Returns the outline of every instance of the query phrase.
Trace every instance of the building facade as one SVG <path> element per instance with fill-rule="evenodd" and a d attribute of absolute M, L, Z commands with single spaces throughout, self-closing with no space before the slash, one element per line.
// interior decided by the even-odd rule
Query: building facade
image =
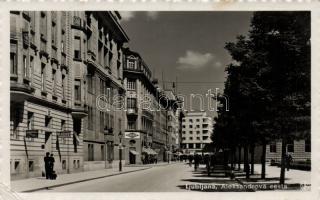
<path fill-rule="evenodd" d="M 204 112 L 189 112 L 191 113 L 186 113 L 186 115 L 182 120 L 182 138 L 181 145 L 184 153 L 187 154 L 193 154 L 197 152 L 202 152 L 202 148 L 206 145 L 205 144 L 211 143 L 211 141 L 210 137 L 213 131 L 213 127 L 212 118 L 207 116 L 208 115 Z"/>
<path fill-rule="evenodd" d="M 289 140 L 287 145 L 286 152 L 292 156 L 293 162 L 298 162 L 300 161 L 307 162 L 311 161 L 311 141 L 309 140 Z M 276 162 L 280 162 L 281 160 L 281 150 L 282 145 L 281 141 L 277 141 L 271 143 L 266 146 L 266 161 L 270 161 L 273 160 Z"/>
<path fill-rule="evenodd" d="M 70 173 L 104 166 L 103 164 L 95 162 L 98 166 L 92 166 L 92 161 L 99 161 L 108 160 L 108 168 L 114 164 L 113 160 L 118 160 L 120 155 L 118 150 L 121 143 L 124 124 L 124 111 L 116 111 L 113 96 L 124 94 L 122 67 L 123 56 L 122 47 L 129 39 L 119 24 L 120 16 L 118 12 L 96 12 L 74 11 L 69 12 L 41 11 L 37 12 L 23 11 L 11 11 L 10 16 L 10 137 L 11 151 L 10 166 L 12 179 L 40 176 L 44 174 L 44 167 L 43 158 L 47 152 L 52 153 L 55 159 L 55 172 L 60 173 Z M 100 102 L 102 109 L 97 107 L 97 99 L 98 95 L 105 95 Z M 105 134 L 107 129 L 109 134 Z"/>
<path fill-rule="evenodd" d="M 10 16 L 10 122 L 11 154 L 10 163 L 12 179 L 41 176 L 44 171 L 43 158 L 46 152 L 53 153 L 55 158 L 55 170 L 59 173 L 64 173 L 83 170 L 83 119 L 87 114 L 87 110 L 85 94 L 85 83 L 86 65 L 82 62 L 74 62 L 74 58 L 80 55 L 74 54 L 76 50 L 73 39 L 78 34 L 82 37 L 74 25 L 73 17 L 76 13 L 70 12 L 25 12 L 11 11 Z"/>
<path fill-rule="evenodd" d="M 106 167 L 108 168 L 118 164 L 119 158 L 119 145 L 124 133 L 124 111 L 118 108 L 116 103 L 117 99 L 125 94 L 125 89 L 123 83 L 123 53 L 122 51 L 123 45 L 130 40 L 119 24 L 120 16 L 117 12 L 84 12 L 81 21 L 86 21 L 85 38 L 87 44 L 84 50 L 84 54 L 87 66 L 86 81 L 86 93 L 88 109 L 88 116 L 84 118 L 84 153 L 85 169 L 94 169 Z M 123 149 L 122 156 L 123 161 L 127 160 Z"/>

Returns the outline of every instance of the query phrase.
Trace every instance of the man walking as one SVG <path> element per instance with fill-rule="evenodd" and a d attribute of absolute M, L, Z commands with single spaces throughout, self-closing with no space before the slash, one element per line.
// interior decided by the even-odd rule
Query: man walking
<path fill-rule="evenodd" d="M 50 177 L 50 156 L 49 158 L 50 153 L 48 152 L 46 152 L 46 156 L 44 158 L 45 167 L 45 171 L 46 179 L 49 179 Z"/>
<path fill-rule="evenodd" d="M 50 179 L 54 179 L 53 175 L 54 173 L 54 164 L 55 160 L 53 154 L 51 154 L 50 157 L 49 161 L 50 173 Z"/>

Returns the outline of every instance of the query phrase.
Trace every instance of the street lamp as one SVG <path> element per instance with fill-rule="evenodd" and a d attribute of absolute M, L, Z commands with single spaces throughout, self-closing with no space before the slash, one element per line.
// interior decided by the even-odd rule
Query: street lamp
<path fill-rule="evenodd" d="M 119 135 L 119 170 L 121 173 L 122 169 L 122 133 L 120 130 L 118 137 Z"/>

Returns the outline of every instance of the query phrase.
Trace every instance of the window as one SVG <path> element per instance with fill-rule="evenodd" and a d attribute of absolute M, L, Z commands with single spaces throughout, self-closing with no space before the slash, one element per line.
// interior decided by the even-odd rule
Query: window
<path fill-rule="evenodd" d="M 182 136 L 182 140 L 185 140 L 187 138 L 183 137 Z"/>
<path fill-rule="evenodd" d="M 294 152 L 294 141 L 292 140 L 288 140 L 287 147 L 287 152 Z"/>
<path fill-rule="evenodd" d="M 200 137 L 196 137 L 197 140 L 200 140 Z"/>
<path fill-rule="evenodd" d="M 193 143 L 189 143 L 189 145 L 188 143 L 189 149 L 193 149 Z"/>
<path fill-rule="evenodd" d="M 128 66 L 127 64 L 128 69 L 135 69 L 135 61 L 133 60 L 128 60 Z"/>
<path fill-rule="evenodd" d="M 102 56 L 102 43 L 99 42 L 99 58 L 101 57 L 101 59 L 99 59 L 99 63 L 102 65 L 102 58 L 104 62 L 104 67 L 106 68 L 110 67 L 108 61 L 108 50 L 105 46 L 104 51 Z"/>
<path fill-rule="evenodd" d="M 94 159 L 94 151 L 93 144 L 88 144 L 88 161 L 93 161 Z"/>
<path fill-rule="evenodd" d="M 45 91 L 46 79 L 46 64 L 42 63 L 41 66 L 41 90 L 44 91 Z"/>
<path fill-rule="evenodd" d="M 75 101 L 81 101 L 81 85 L 80 80 L 75 80 L 74 91 L 74 95 Z"/>
<path fill-rule="evenodd" d="M 201 148 L 201 144 L 200 143 L 196 143 L 196 147 L 197 149 Z"/>
<path fill-rule="evenodd" d="M 310 139 L 306 139 L 305 142 L 305 152 L 311 152 L 311 140 Z"/>
<path fill-rule="evenodd" d="M 208 138 L 208 136 L 203 136 L 203 140 L 207 140 Z"/>
<path fill-rule="evenodd" d="M 57 44 L 57 27 L 55 22 L 52 22 L 51 33 L 52 45 L 56 46 Z"/>
<path fill-rule="evenodd" d="M 183 131 L 182 130 L 182 134 L 185 134 L 187 132 Z"/>
<path fill-rule="evenodd" d="M 29 166 L 28 164 L 29 168 L 29 172 L 33 172 L 34 170 L 34 161 L 29 161 Z"/>
<path fill-rule="evenodd" d="M 200 119 L 196 119 L 196 122 L 200 122 Z"/>
<path fill-rule="evenodd" d="M 101 145 L 100 149 L 101 147 L 101 160 L 105 160 L 106 159 L 105 156 L 105 146 L 103 145 Z"/>
<path fill-rule="evenodd" d="M 203 130 L 203 132 L 202 130 L 203 134 L 207 134 L 208 132 L 208 130 Z"/>
<path fill-rule="evenodd" d="M 127 108 L 131 109 L 135 109 L 136 107 L 136 98 L 127 98 Z"/>
<path fill-rule="evenodd" d="M 200 131 L 196 131 L 197 134 L 200 134 Z"/>
<path fill-rule="evenodd" d="M 56 87 L 56 70 L 54 69 L 52 69 L 52 77 L 53 91 L 53 95 L 55 95 Z"/>
<path fill-rule="evenodd" d="M 27 126 L 27 130 L 33 130 L 34 126 L 34 116 L 33 112 L 28 112 Z"/>
<path fill-rule="evenodd" d="M 168 117 L 168 121 L 172 121 L 172 116 L 170 114 Z"/>
<path fill-rule="evenodd" d="M 66 124 L 66 121 L 65 120 L 61 120 L 61 130 L 66 130 L 66 126 L 65 128 Z"/>
<path fill-rule="evenodd" d="M 193 137 L 189 137 L 189 140 L 193 140 Z"/>
<path fill-rule="evenodd" d="M 20 161 L 15 161 L 14 164 L 14 172 L 19 173 L 20 169 Z"/>
<path fill-rule="evenodd" d="M 28 72 L 29 70 L 28 75 L 31 79 L 31 77 L 33 72 L 34 64 L 34 57 L 32 56 L 30 56 L 30 61 L 29 69 Z"/>
<path fill-rule="evenodd" d="M 182 122 L 185 122 L 185 119 L 182 119 Z"/>
<path fill-rule="evenodd" d="M 17 74 L 17 45 L 16 40 L 15 42 L 11 42 L 10 45 L 10 73 L 13 74 Z"/>
<path fill-rule="evenodd" d="M 28 70 L 27 59 L 26 55 L 23 55 L 23 67 L 24 77 L 28 77 Z"/>
<path fill-rule="evenodd" d="M 193 134 L 193 131 L 189 131 L 189 134 Z"/>
<path fill-rule="evenodd" d="M 40 27 L 41 38 L 46 40 L 47 36 L 47 19 L 46 14 L 45 12 L 41 12 Z"/>
<path fill-rule="evenodd" d="M 77 37 L 77 35 L 74 39 L 74 59 L 79 60 L 81 60 L 81 42 L 80 37 Z"/>
<path fill-rule="evenodd" d="M 191 119 L 189 119 L 189 122 L 193 122 L 193 120 Z"/>
<path fill-rule="evenodd" d="M 185 128 L 185 125 L 183 125 L 182 128 Z"/>
<path fill-rule="evenodd" d="M 136 88 L 136 82 L 137 81 L 133 80 L 128 79 L 127 84 L 127 89 L 130 90 L 135 90 Z"/>
<path fill-rule="evenodd" d="M 200 125 L 196 125 L 196 128 L 200 128 Z"/>
<path fill-rule="evenodd" d="M 270 144 L 270 152 L 272 153 L 276 153 L 277 151 L 277 147 L 275 142 L 271 143 Z"/>
<path fill-rule="evenodd" d="M 128 129 L 131 130 L 135 130 L 136 128 L 136 122 L 134 121 L 128 121 Z"/>
<path fill-rule="evenodd" d="M 193 128 L 193 126 L 191 125 L 189 125 L 189 128 Z"/>
<path fill-rule="evenodd" d="M 66 47 L 65 43 L 66 37 L 65 32 L 62 28 L 61 33 L 61 53 L 65 53 L 65 47 L 66 49 L 65 45 Z M 63 24 L 60 25 L 63 26 Z"/>
<path fill-rule="evenodd" d="M 66 160 L 62 160 L 62 169 L 65 170 L 66 170 Z"/>
<path fill-rule="evenodd" d="M 61 82 L 62 86 L 61 84 L 62 90 L 62 99 L 65 99 L 66 93 L 65 95 L 66 88 L 65 83 L 66 85 L 66 80 L 65 82 L 66 77 L 63 73 L 62 76 L 62 84 Z"/>

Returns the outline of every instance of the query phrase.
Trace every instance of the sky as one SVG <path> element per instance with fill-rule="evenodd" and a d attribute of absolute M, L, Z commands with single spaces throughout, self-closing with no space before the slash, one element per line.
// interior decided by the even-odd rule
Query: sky
<path fill-rule="evenodd" d="M 213 94 L 217 87 L 219 92 L 223 92 L 223 84 L 226 78 L 225 68 L 231 61 L 229 54 L 224 48 L 226 42 L 230 42 L 235 41 L 236 36 L 241 34 L 246 35 L 249 29 L 252 12 L 220 12 L 206 11 L 194 12 L 196 11 L 180 12 L 166 11 L 160 12 L 133 12 L 120 12 L 122 17 L 121 24 L 130 39 L 129 44 L 130 49 L 139 53 L 150 69 L 154 77 L 158 79 L 162 86 L 164 85 L 165 89 L 172 89 L 172 82 L 177 81 L 177 92 L 185 96 L 185 108 L 191 111 L 191 103 L 194 110 L 199 110 L 200 106 L 198 97 L 194 97 L 192 103 L 190 94 L 199 94 L 204 96 L 204 110 L 208 110 L 208 101 L 205 96 L 210 88 Z"/>

